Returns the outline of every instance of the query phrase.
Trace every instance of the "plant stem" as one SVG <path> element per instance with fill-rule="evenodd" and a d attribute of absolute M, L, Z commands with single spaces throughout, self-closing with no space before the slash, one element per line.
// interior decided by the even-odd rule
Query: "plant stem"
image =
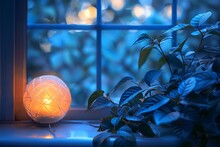
<path fill-rule="evenodd" d="M 201 39 L 199 43 L 199 45 L 195 52 L 195 53 L 189 65 L 186 70 L 187 71 L 188 71 L 194 60 L 201 46 L 202 42 L 204 38 L 204 36 L 202 32 L 201 33 L 200 29 L 198 29 L 201 35 Z"/>
<path fill-rule="evenodd" d="M 183 65 L 183 70 L 185 74 L 185 60 L 184 60 L 182 52 L 180 50 L 180 54 L 182 59 Z"/>
<path fill-rule="evenodd" d="M 168 65 L 171 75 L 173 74 L 172 71 L 170 64 L 163 51 L 159 43 L 157 44 L 160 50 L 161 55 L 163 56 Z"/>

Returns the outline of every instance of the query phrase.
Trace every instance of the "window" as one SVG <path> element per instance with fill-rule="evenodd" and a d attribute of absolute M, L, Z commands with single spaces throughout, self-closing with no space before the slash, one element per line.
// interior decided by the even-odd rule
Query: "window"
<path fill-rule="evenodd" d="M 67 69 L 61 73 L 61 77 L 67 82 L 69 87 L 73 87 L 73 99 L 74 105 L 85 106 L 87 96 L 95 89 L 103 89 L 108 92 L 123 76 L 131 76 L 137 79 L 142 76 L 141 72 L 153 67 L 155 61 L 157 63 L 157 55 L 153 56 L 148 64 L 138 72 L 136 61 L 138 54 L 139 46 L 131 47 L 135 39 L 142 33 L 148 33 L 154 35 L 179 23 L 186 23 L 195 15 L 200 12 L 209 11 L 213 11 L 213 21 L 220 17 L 219 10 L 220 3 L 218 0 L 209 1 L 203 0 L 188 1 L 166 0 L 162 2 L 159 0 L 150 1 L 142 0 L 135 1 L 121 0 L 68 0 L 64 1 L 58 0 L 23 0 L 19 1 L 13 0 L 8 0 L 0 3 L 0 19 L 1 29 L 0 33 L 1 37 L 0 67 L 1 71 L 0 78 L 0 120 L 22 120 L 27 118 L 22 102 L 22 99 L 26 83 L 35 76 L 53 71 L 59 71 L 61 65 L 56 63 L 56 59 L 60 59 Z M 94 119 L 88 114 L 80 113 L 74 107 L 75 111 L 70 111 L 66 118 L 80 118 Z M 73 72 L 85 74 L 89 73 L 89 76 L 75 75 L 83 77 L 77 77 L 72 83 L 68 83 L 68 78 Z M 169 47 L 179 42 L 184 36 L 174 34 L 172 35 L 176 40 L 169 42 L 164 46 Z M 88 53 L 84 57 L 87 61 L 80 62 L 76 60 L 77 56 L 84 53 Z M 46 58 L 35 58 L 38 53 L 35 46 L 42 51 L 40 54 Z M 36 7 L 40 8 L 47 5 L 47 9 L 40 9 L 34 12 L 32 8 Z M 58 38 L 64 36 L 69 36 L 67 40 L 62 41 Z M 67 44 L 64 49 L 61 47 L 63 42 Z M 58 52 L 53 50 L 64 51 L 61 56 Z M 74 93 L 79 86 L 80 93 Z M 77 61 L 76 66 L 72 66 L 73 61 Z M 89 20 L 84 19 L 86 15 L 89 16 Z M 74 9 L 66 9 L 71 5 Z M 26 42 L 26 34 L 30 38 Z M 60 12 L 69 12 L 64 15 Z M 70 57 L 69 51 L 74 55 Z M 83 12 L 78 15 L 82 8 Z M 81 102 L 79 97 L 84 98 Z M 50 35 L 54 37 L 51 41 Z M 81 42 L 80 46 L 75 44 Z M 50 45 L 50 41 L 55 42 Z M 53 8 L 55 4 L 57 9 Z M 79 20 L 81 16 L 83 21 Z M 79 50 L 73 50 L 74 47 Z M 80 95 L 81 92 L 86 95 Z M 220 44 L 217 40 L 215 43 Z M 64 60 L 59 58 L 65 57 Z M 54 17 L 55 13 L 58 16 Z M 26 64 L 28 68 L 26 71 Z M 176 33 L 181 34 L 181 32 Z"/>
<path fill-rule="evenodd" d="M 55 74 L 63 79 L 70 89 L 73 100 L 73 106 L 85 106 L 89 96 L 95 89 L 102 89 L 108 92 L 117 84 L 118 80 L 125 76 L 131 76 L 140 80 L 141 74 L 137 75 L 138 71 L 137 61 L 139 53 L 140 46 L 130 47 L 135 39 L 142 33 L 156 34 L 175 25 L 177 20 L 176 11 L 177 4 L 176 0 L 169 0 L 162 2 L 158 7 L 158 2 L 150 1 L 106 0 L 83 0 L 85 1 L 75 0 L 60 1 L 48 0 L 41 1 L 37 0 L 28 0 L 28 39 L 27 62 L 27 82 L 35 77 L 44 74 Z M 166 10 L 168 14 L 173 9 L 172 13 L 165 15 L 162 13 Z M 158 61 L 152 58 L 152 64 Z M 152 67 L 146 66 L 145 70 Z M 172 46 L 169 42 L 166 46 Z"/>

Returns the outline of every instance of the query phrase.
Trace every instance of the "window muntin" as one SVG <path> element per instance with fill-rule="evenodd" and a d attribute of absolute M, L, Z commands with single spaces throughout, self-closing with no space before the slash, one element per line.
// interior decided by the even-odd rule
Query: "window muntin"
<path fill-rule="evenodd" d="M 83 0 L 83 3 L 82 0 L 64 0 L 66 1 L 60 0 L 28 0 L 28 23 L 31 24 L 83 24 L 87 25 L 96 23 L 96 0 Z"/>
<path fill-rule="evenodd" d="M 76 32 L 79 34 L 83 32 L 90 31 L 97 32 L 92 35 L 96 39 L 96 43 L 91 44 L 95 49 L 95 54 L 90 54 L 89 58 L 96 59 L 96 71 L 92 70 L 96 77 L 96 81 L 94 82 L 94 74 L 92 77 L 92 84 L 88 82 L 84 85 L 88 85 L 86 90 L 77 83 L 72 84 L 76 87 L 80 87 L 81 89 L 78 96 L 76 93 L 72 92 L 73 102 L 77 102 L 73 105 L 78 105 L 82 106 L 85 105 L 89 95 L 94 91 L 95 83 L 97 89 L 102 89 L 107 92 L 111 90 L 121 77 L 126 76 L 133 76 L 135 79 L 140 80 L 142 71 L 135 75 L 135 72 L 138 73 L 138 69 L 137 64 L 135 64 L 139 53 L 140 46 L 135 46 L 131 47 L 134 40 L 142 33 L 149 33 L 149 29 L 154 34 L 160 30 L 168 29 L 169 28 L 176 24 L 176 0 L 170 1 L 166 1 L 162 4 L 164 9 L 159 12 L 165 11 L 165 9 L 168 5 L 171 6 L 169 12 L 171 9 L 173 13 L 167 17 L 167 22 L 163 22 L 151 24 L 151 23 L 146 21 L 143 25 L 141 23 L 137 24 L 130 24 L 126 21 L 120 24 L 116 21 L 113 21 L 108 24 L 102 20 L 106 17 L 104 14 L 105 9 L 103 9 L 105 2 L 112 3 L 112 1 L 108 0 L 98 0 L 96 1 L 91 1 L 90 5 L 96 7 L 97 11 L 96 13 L 97 15 L 96 19 L 93 23 L 89 23 L 85 24 L 79 23 L 75 25 L 67 22 L 52 22 L 48 23 L 39 21 L 29 21 L 30 17 L 29 16 L 28 23 L 29 32 L 41 29 L 42 30 L 50 32 L 53 34 L 54 30 L 57 30 L 71 33 L 71 31 Z M 38 40 L 37 45 L 37 50 L 41 50 L 46 47 L 51 40 L 48 37 L 48 33 L 44 33 L 42 37 Z M 62 70 L 57 70 L 50 67 L 50 71 L 56 72 L 55 74 L 61 75 L 61 78 L 66 82 L 69 87 L 71 91 L 75 91 L 71 87 L 70 81 L 65 74 L 62 74 Z M 127 56 L 126 59 L 127 65 L 131 60 L 134 64 L 127 69 L 122 58 L 117 63 L 117 60 L 111 60 L 110 56 Z M 139 4 L 143 6 L 148 5 L 143 1 L 137 1 L 133 2 L 128 1 L 124 8 L 133 7 Z M 46 6 L 53 3 L 55 5 L 58 1 L 49 0 L 45 0 Z M 46 64 L 42 64 L 37 72 L 43 73 L 45 67 L 42 67 Z M 33 76 L 31 77 L 29 73 L 34 73 L 28 69 L 28 80 L 32 80 Z M 155 6 L 155 11 L 159 7 L 152 1 L 152 6 Z M 87 6 L 89 1 L 77 1 L 80 3 L 86 3 Z M 87 48 L 80 46 L 81 53 Z M 78 43 L 71 37 L 66 40 L 71 40 L 76 43 L 74 45 Z M 111 46 L 113 43 L 113 49 L 106 45 L 107 41 Z M 66 69 L 72 69 L 75 67 L 71 65 Z M 32 60 L 27 60 L 27 64 L 31 64 Z M 149 69 L 154 67 L 148 65 L 145 67 Z M 131 20 L 132 16 L 130 11 L 130 13 L 126 18 L 130 17 Z M 110 41 L 113 36 L 117 40 Z M 116 65 L 120 70 L 113 69 Z M 28 0 L 36 4 L 35 0 Z M 82 32 L 72 31 L 74 30 L 82 30 Z M 28 14 L 33 7 L 33 5 L 32 8 L 28 9 Z M 119 18 L 123 16 L 117 15 L 115 16 Z M 57 40 L 54 44 L 58 44 L 59 40 Z M 117 41 L 121 40 L 121 42 L 117 45 Z M 65 44 L 62 50 L 65 51 Z M 147 70 L 143 68 L 142 67 L 141 71 Z M 74 1 L 65 1 L 71 3 Z M 156 62 L 156 60 L 152 60 L 151 62 Z M 86 78 L 91 77 L 88 74 Z M 119 35 L 111 35 L 116 33 Z M 73 46 L 71 50 L 75 50 Z M 119 54 L 123 52 L 127 54 Z M 74 62 L 74 58 L 70 59 Z M 71 71 L 67 71 L 67 73 L 71 73 Z M 61 41 L 64 38 L 60 37 Z M 87 59 L 82 57 L 82 60 Z M 108 7 L 113 8 L 112 5 Z M 84 102 L 77 100 L 84 100 Z M 134 52 L 129 54 L 130 51 Z M 122 14 L 124 12 L 120 10 Z M 28 50 L 28 56 L 30 51 Z M 85 73 L 88 71 L 82 71 Z M 79 67 L 81 64 L 79 62 Z M 52 45 L 53 50 L 53 44 Z"/>
<path fill-rule="evenodd" d="M 158 0 L 139 0 L 135 1 L 127 0 L 102 0 L 102 22 L 105 24 L 124 24 L 133 25 L 154 24 L 171 24 L 172 12 L 172 0 L 166 0 L 162 1 Z"/>
<path fill-rule="evenodd" d="M 27 63 L 27 67 L 28 75 L 27 73 L 28 83 L 32 79 L 41 75 L 48 74 L 52 74 L 57 76 L 64 80 L 64 81 L 68 86 L 71 92 L 72 98 L 72 105 L 79 105 L 84 106 L 86 105 L 86 101 L 89 96 L 96 88 L 96 32 L 92 30 L 88 31 L 78 30 L 28 30 L 28 40 Z"/>

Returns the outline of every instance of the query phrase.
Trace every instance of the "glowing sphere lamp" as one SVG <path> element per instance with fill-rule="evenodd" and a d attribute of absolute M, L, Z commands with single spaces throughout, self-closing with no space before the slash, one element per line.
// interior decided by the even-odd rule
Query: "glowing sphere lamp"
<path fill-rule="evenodd" d="M 51 75 L 43 75 L 45 76 L 41 76 L 34 79 L 27 85 L 26 90 L 23 97 L 23 103 L 26 110 L 29 116 L 35 121 L 42 124 L 52 124 L 57 122 L 63 118 L 69 109 L 71 104 L 71 95 L 69 90 L 65 83 L 59 78 L 55 76 Z"/>

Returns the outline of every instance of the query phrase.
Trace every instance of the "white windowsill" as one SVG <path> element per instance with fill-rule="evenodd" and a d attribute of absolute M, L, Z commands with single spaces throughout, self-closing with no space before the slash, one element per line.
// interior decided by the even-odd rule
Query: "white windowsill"
<path fill-rule="evenodd" d="M 5 145 L 6 146 L 10 145 L 11 146 L 68 146 L 84 146 L 89 147 L 87 146 L 92 146 L 92 141 L 95 136 L 101 132 L 97 132 L 97 127 L 99 126 L 98 121 L 63 121 L 57 124 L 51 126 L 53 130 L 55 130 L 54 134 L 50 133 L 48 126 L 40 126 L 31 121 L 24 122 L 18 121 L 20 122 L 6 123 L 0 123 L 0 143 L 1 147 Z M 150 147 L 163 146 L 171 147 L 174 146 L 178 146 L 180 141 L 177 137 L 173 136 L 158 137 L 148 138 L 137 135 L 137 146 L 146 146 Z"/>

